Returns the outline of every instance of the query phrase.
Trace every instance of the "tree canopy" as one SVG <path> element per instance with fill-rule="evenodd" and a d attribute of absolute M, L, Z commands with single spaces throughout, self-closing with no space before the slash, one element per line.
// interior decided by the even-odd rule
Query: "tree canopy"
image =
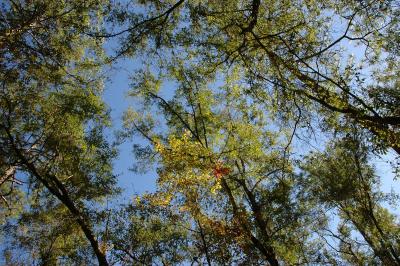
<path fill-rule="evenodd" d="M 397 176 L 400 151 L 400 101 L 399 80 L 400 2 L 395 0 L 314 1 L 258 0 L 195 1 L 175 0 L 109 1 L 105 0 L 74 1 L 8 0 L 0 4 L 0 206 L 2 261 L 7 265 L 349 265 L 400 265 L 400 229 L 397 192 L 382 190 L 382 184 L 392 177 L 381 173 L 376 162 L 386 157 L 391 171 Z M 110 71 L 119 61 L 136 62 L 138 67 L 131 70 L 128 96 L 133 103 L 123 114 L 121 128 L 116 127 L 103 93 Z M 133 168 L 137 175 L 155 168 L 157 179 L 155 191 L 140 194 L 124 191 L 132 200 L 123 201 L 114 164 L 119 158 L 118 153 L 130 140 L 135 142 L 132 153 Z"/>

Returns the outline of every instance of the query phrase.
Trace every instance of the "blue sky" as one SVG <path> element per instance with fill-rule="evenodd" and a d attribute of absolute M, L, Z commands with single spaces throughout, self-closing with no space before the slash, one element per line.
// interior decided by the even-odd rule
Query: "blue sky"
<path fill-rule="evenodd" d="M 128 107 L 133 105 L 134 103 L 127 95 L 130 82 L 129 77 L 132 72 L 140 66 L 140 64 L 131 59 L 129 60 L 122 60 L 115 66 L 107 72 L 109 79 L 105 85 L 105 90 L 103 98 L 108 105 L 111 111 L 112 128 L 108 132 L 110 139 L 113 139 L 116 131 L 121 129 L 123 112 L 127 110 Z M 119 155 L 114 162 L 114 172 L 118 177 L 119 186 L 124 189 L 123 198 L 129 198 L 136 194 L 140 194 L 146 191 L 154 191 L 155 187 L 156 175 L 155 171 L 150 171 L 146 173 L 137 174 L 130 170 L 129 170 L 133 165 L 135 157 L 132 153 L 132 145 L 135 143 L 145 143 L 144 140 L 139 137 L 134 137 L 133 141 L 129 141 L 125 142 L 119 146 Z"/>

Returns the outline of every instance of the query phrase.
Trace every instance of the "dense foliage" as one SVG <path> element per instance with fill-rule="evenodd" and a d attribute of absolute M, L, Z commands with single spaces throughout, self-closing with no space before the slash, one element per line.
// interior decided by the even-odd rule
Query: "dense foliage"
<path fill-rule="evenodd" d="M 159 0 L 137 1 L 28 1 L 10 0 L 1 3 L 0 32 L 0 175 L 0 208 L 2 258 L 6 265 L 110 265 L 400 265 L 400 225 L 397 213 L 398 197 L 395 191 L 385 193 L 380 186 L 392 177 L 380 175 L 375 163 L 378 159 L 388 158 L 392 172 L 398 174 L 397 158 L 400 154 L 400 101 L 399 80 L 400 2 L 393 0 L 340 1 L 286 0 L 211 1 Z M 123 126 L 114 137 L 109 134 L 112 124 L 102 95 L 106 71 L 121 59 L 139 62 L 140 67 L 131 71 L 130 97 L 134 103 L 123 115 Z M 129 195 L 133 200 L 118 204 L 120 196 L 112 161 L 118 160 L 117 149 L 127 147 L 119 144 L 134 140 L 134 153 L 137 173 L 156 168 L 157 182 L 155 191 L 139 195 Z"/>

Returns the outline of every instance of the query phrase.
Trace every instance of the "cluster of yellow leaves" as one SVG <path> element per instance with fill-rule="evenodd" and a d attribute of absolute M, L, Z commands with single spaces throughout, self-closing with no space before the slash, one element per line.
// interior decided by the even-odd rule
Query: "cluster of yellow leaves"
<path fill-rule="evenodd" d="M 174 197 L 183 196 L 186 201 L 184 209 L 191 209 L 192 204 L 189 203 L 197 200 L 199 191 L 209 191 L 211 196 L 217 192 L 221 188 L 220 179 L 213 176 L 213 170 L 215 166 L 215 160 L 212 151 L 203 146 L 198 142 L 192 139 L 191 133 L 186 131 L 180 136 L 170 135 L 166 144 L 157 141 L 155 145 L 155 150 L 160 154 L 162 167 L 159 171 L 158 185 L 164 192 L 158 195 L 158 205 L 168 204 Z"/>

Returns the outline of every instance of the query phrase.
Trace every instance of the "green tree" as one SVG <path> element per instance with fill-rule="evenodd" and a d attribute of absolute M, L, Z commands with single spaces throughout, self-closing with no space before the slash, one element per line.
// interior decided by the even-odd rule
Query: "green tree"
<path fill-rule="evenodd" d="M 324 153 L 314 153 L 308 156 L 304 163 L 303 168 L 306 174 L 307 188 L 312 196 L 322 203 L 324 208 L 336 208 L 339 212 L 340 221 L 336 233 L 327 229 L 326 234 L 340 241 L 338 252 L 347 263 L 358 265 L 398 265 L 400 261 L 400 249 L 398 240 L 400 226 L 396 220 L 396 216 L 390 213 L 391 212 L 381 204 L 393 200 L 393 195 L 383 193 L 379 191 L 379 182 L 373 168 L 368 163 L 368 150 L 357 135 L 353 137 L 349 136 L 329 145 Z"/>
<path fill-rule="evenodd" d="M 145 197 L 138 196 L 134 198 L 132 203 L 122 208 L 111 216 L 109 220 L 109 231 L 110 245 L 112 246 L 111 253 L 114 258 L 115 262 L 125 265 L 139 264 L 142 265 L 175 265 L 189 260 L 190 253 L 187 250 L 189 246 L 188 226 L 187 222 L 171 210 L 158 205 L 154 205 Z"/>
<path fill-rule="evenodd" d="M 0 78 L 1 82 L 0 97 L 0 111 L 1 117 L 0 128 L 1 188 L 3 193 L 4 186 L 13 186 L 19 181 L 15 177 L 20 175 L 27 187 L 18 190 L 26 194 L 28 202 L 16 221 L 28 235 L 15 232 L 18 245 L 35 253 L 43 263 L 52 264 L 58 259 L 67 257 L 78 249 L 83 237 L 89 242 L 92 249 L 89 254 L 95 254 L 100 265 L 107 265 L 106 255 L 99 242 L 96 230 L 96 203 L 115 193 L 115 182 L 110 161 L 115 154 L 103 137 L 102 129 L 109 124 L 106 108 L 101 98 L 102 80 L 99 70 L 104 57 L 102 53 L 102 43 L 95 39 L 88 37 L 85 33 L 100 28 L 102 20 L 102 13 L 107 2 L 95 1 L 7 1 L 1 3 L 0 36 Z M 2 208 L 13 203 L 2 194 Z M 15 220 L 11 220 L 5 226 L 11 229 Z M 15 193 L 10 193 L 9 197 L 14 197 Z M 46 234 L 50 241 L 45 238 Z"/>
<path fill-rule="evenodd" d="M 152 143 L 153 151 L 158 154 L 158 190 L 152 197 L 153 203 L 170 208 L 189 221 L 203 246 L 203 260 L 209 264 L 245 263 L 277 265 L 281 263 L 289 264 L 318 262 L 318 244 L 312 241 L 313 228 L 318 226 L 315 219 L 318 214 L 313 212 L 312 207 L 299 192 L 300 185 L 295 178 L 292 162 L 287 156 L 289 149 L 291 132 L 278 129 L 269 115 L 262 111 L 261 105 L 241 96 L 241 86 L 233 71 L 223 83 L 223 86 L 212 86 L 213 80 L 204 81 L 203 73 L 196 74 L 179 67 L 170 66 L 164 76 L 178 84 L 174 98 L 168 101 L 157 94 L 163 80 L 147 72 L 135 76 L 133 96 L 143 98 L 143 109 L 127 111 L 125 119 L 126 128 L 144 135 Z M 153 121 L 154 106 L 158 107 L 165 115 L 165 121 Z M 156 125 L 165 123 L 169 127 L 161 131 Z M 141 149 L 142 154 L 148 150 Z M 282 135 L 288 138 L 279 139 Z"/>
<path fill-rule="evenodd" d="M 123 1 L 110 3 L 102 0 L 74 1 L 10 0 L 0 4 L 0 214 L 5 260 L 7 264 L 73 265 L 78 264 L 125 264 L 290 265 L 400 265 L 399 228 L 398 218 L 387 205 L 398 202 L 398 196 L 381 192 L 372 159 L 391 149 L 400 155 L 399 114 L 399 25 L 400 5 L 397 0 L 327 1 L 304 0 L 192 1 L 179 0 Z M 105 208 L 102 204 L 118 192 L 112 166 L 116 151 L 104 137 L 104 128 L 110 125 L 107 109 L 101 97 L 106 64 L 125 56 L 144 61 L 142 68 L 133 73 L 130 95 L 136 104 L 125 113 L 122 139 L 139 135 L 148 141 L 148 146 L 134 146 L 141 167 L 155 166 L 157 170 L 157 191 L 134 197 L 133 202 Z M 119 41 L 119 46 L 110 59 L 103 52 L 104 40 Z"/>
<path fill-rule="evenodd" d="M 234 251 L 233 245 L 242 243 L 240 253 L 245 254 L 255 263 L 266 262 L 272 265 L 303 263 L 340 263 L 330 256 L 336 248 L 323 243 L 322 233 L 328 226 L 329 215 L 323 215 L 330 207 L 306 195 L 313 184 L 303 184 L 296 172 L 298 161 L 290 160 L 301 133 L 318 134 L 317 144 L 323 146 L 336 135 L 352 134 L 353 129 L 362 134 L 368 156 L 392 148 L 399 154 L 397 95 L 398 50 L 392 42 L 398 25 L 398 4 L 394 1 L 356 1 L 352 2 L 332 1 L 254 1 L 213 2 L 181 1 L 167 3 L 159 1 L 141 2 L 148 11 L 145 15 L 124 9 L 123 13 L 130 18 L 125 30 L 103 36 L 126 35 L 120 53 L 135 54 L 140 35 L 147 39 L 137 54 L 144 54 L 154 73 L 136 73 L 133 97 L 144 97 L 144 106 L 150 109 L 127 113 L 128 126 L 146 137 L 159 155 L 159 191 L 155 197 L 159 204 L 189 211 L 194 226 L 199 219 L 203 225 L 213 213 L 214 224 L 222 224 L 223 218 L 230 214 L 232 222 L 236 216 L 245 241 L 234 239 L 228 250 Z M 369 263 L 398 264 L 396 246 L 392 240 L 364 241 L 367 251 L 357 248 L 360 255 L 351 256 L 346 240 L 357 234 L 377 237 L 375 225 L 359 227 L 353 225 L 380 215 L 395 240 L 398 236 L 396 218 L 381 206 L 378 199 L 374 199 L 368 215 L 350 212 L 345 219 L 353 221 L 350 227 L 344 225 L 339 228 L 352 228 L 353 232 L 343 237 L 340 246 L 343 259 L 352 264 Z M 355 192 L 367 189 L 354 163 L 343 169 L 342 179 L 330 189 L 327 182 L 322 184 L 318 193 L 334 193 L 339 197 L 349 194 L 349 200 L 358 203 L 379 190 L 368 189 L 361 200 Z M 163 80 L 173 81 L 170 90 L 177 91 L 172 99 L 162 98 L 158 92 Z M 258 192 L 251 188 L 260 178 L 251 171 L 262 168 L 254 172 L 269 176 Z M 278 224 L 284 224 L 283 235 L 270 235 Z M 338 208 L 341 217 L 347 207 L 365 212 L 356 204 Z M 333 149 L 326 154 L 335 163 L 340 164 Z M 155 102 L 165 117 L 165 121 L 159 118 L 160 113 L 150 108 Z M 296 243 L 292 238 L 298 234 L 306 236 L 302 243 Z M 364 48 L 365 54 L 350 55 L 352 50 Z M 221 82 L 225 88 L 225 95 L 216 89 Z M 326 166 L 313 161 L 320 171 L 325 171 Z M 281 220 L 275 209 L 283 210 L 285 219 Z M 218 256 L 208 256 L 206 251 L 204 260 L 210 262 Z M 371 169 L 366 175 L 378 182 Z M 356 152 L 349 146 L 346 155 Z M 286 220 L 298 222 L 293 227 Z M 366 165 L 369 159 L 364 159 L 362 167 Z M 156 130 L 151 129 L 156 125 L 162 125 Z M 261 120 L 264 124 L 252 126 Z"/>
<path fill-rule="evenodd" d="M 118 18 L 127 17 L 124 30 L 103 36 L 125 36 L 120 53 L 128 54 L 136 51 L 139 46 L 141 54 L 146 47 L 146 54 L 163 54 L 163 59 L 178 57 L 206 68 L 212 73 L 231 66 L 239 66 L 242 70 L 242 76 L 251 86 L 243 92 L 264 100 L 271 104 L 280 104 L 278 109 L 296 109 L 298 104 L 307 111 L 312 104 L 320 112 L 338 114 L 349 118 L 360 126 L 369 130 L 379 149 L 392 148 L 400 154 L 398 128 L 399 121 L 398 110 L 398 63 L 399 49 L 395 41 L 398 37 L 399 21 L 399 1 L 328 1 L 320 2 L 312 0 L 302 1 L 240 1 L 234 0 L 221 2 L 179 1 L 144 1 L 140 2 L 147 11 L 145 15 L 137 12 L 136 4 L 126 6 L 121 12 L 117 12 Z M 362 53 L 351 54 L 361 49 Z"/>

